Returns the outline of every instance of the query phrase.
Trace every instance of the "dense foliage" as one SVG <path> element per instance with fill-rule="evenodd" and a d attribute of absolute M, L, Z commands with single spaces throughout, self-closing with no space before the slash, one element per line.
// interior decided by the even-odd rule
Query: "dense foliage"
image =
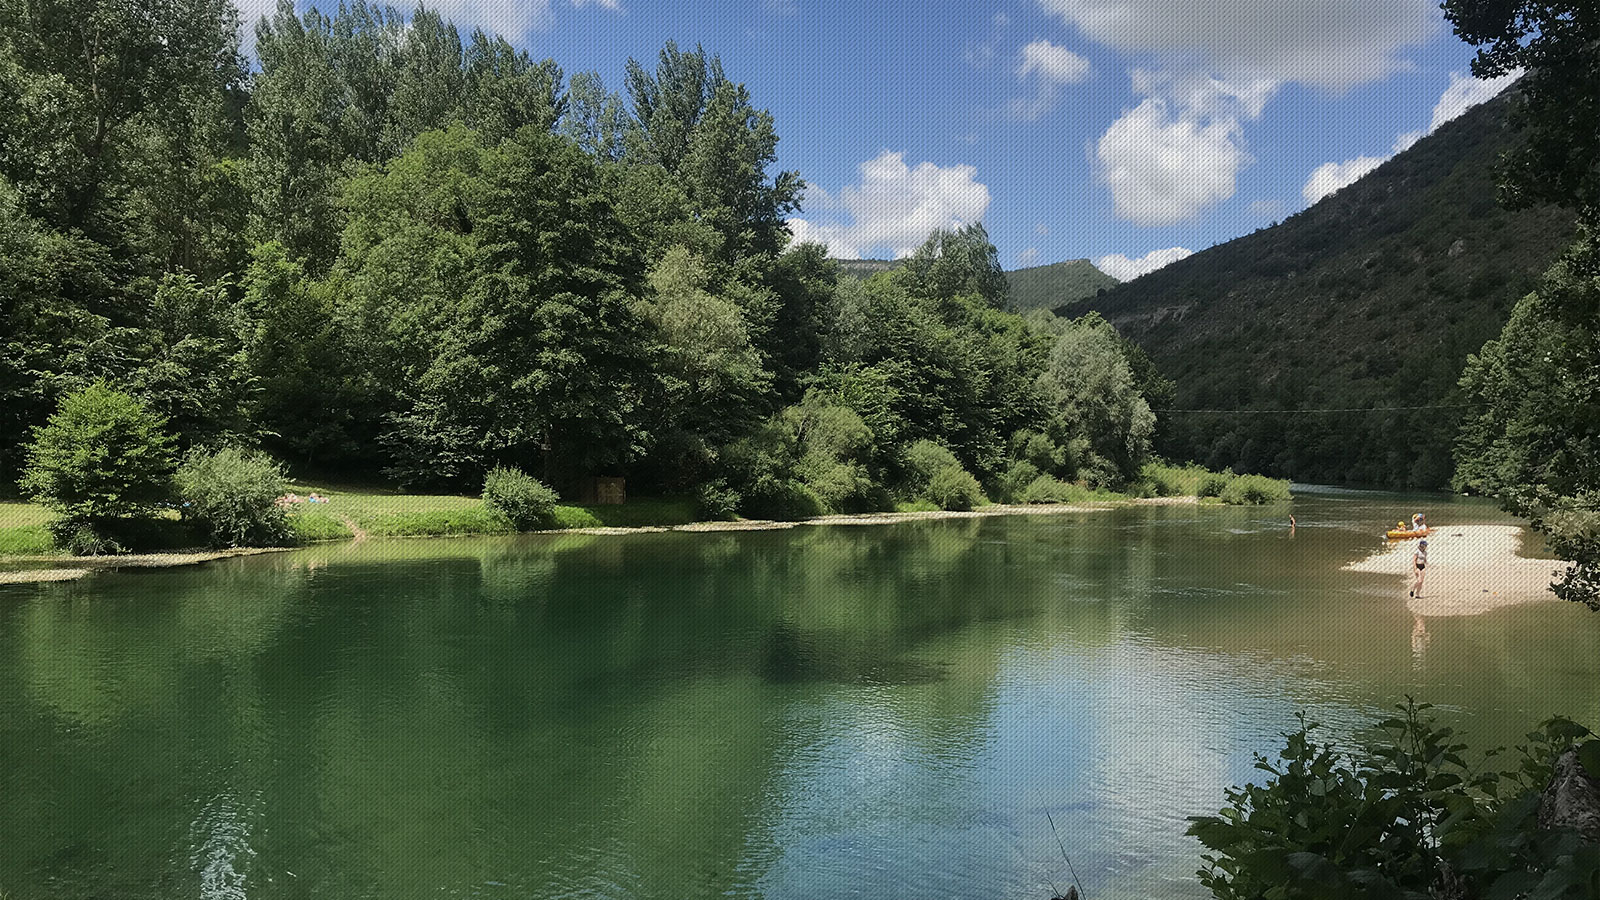
<path fill-rule="evenodd" d="M 1558 595 L 1600 611 L 1600 131 L 1593 125 L 1600 115 L 1600 13 L 1592 3 L 1515 0 L 1448 0 L 1444 7 L 1459 36 L 1480 48 L 1473 71 L 1483 77 L 1522 68 L 1514 120 L 1521 142 L 1506 154 L 1499 171 L 1502 199 L 1514 207 L 1550 201 L 1575 210 L 1583 224 L 1576 242 L 1545 276 L 1537 290 L 1520 300 L 1500 335 L 1469 360 L 1460 387 L 1475 411 L 1464 423 L 1456 445 L 1456 485 L 1500 496 L 1506 507 L 1533 520 L 1557 555 L 1573 563 L 1553 588 Z"/>
<path fill-rule="evenodd" d="M 1219 900 L 1362 898 L 1504 897 L 1575 898 L 1596 896 L 1600 889 L 1600 849 L 1570 828 L 1541 828 L 1537 822 L 1540 798 L 1562 753 L 1576 746 L 1580 760 L 1592 771 L 1600 768 L 1600 740 L 1568 719 L 1552 719 L 1530 735 L 1515 768 L 1495 769 L 1485 760 L 1470 762 L 1463 754 L 1467 747 L 1424 715 L 1429 705 L 1407 702 L 1396 716 L 1378 723 L 1379 737 L 1355 752 L 1317 740 L 1315 723 L 1303 722 L 1274 760 L 1257 755 L 1256 768 L 1268 774 L 1263 783 L 1227 790 L 1228 806 L 1215 816 L 1194 817 L 1190 830 L 1210 851 L 1198 876 Z"/>
<path fill-rule="evenodd" d="M 200 449 L 191 452 L 176 472 L 174 482 L 183 518 L 196 523 L 212 547 L 279 546 L 289 541 L 290 529 L 287 513 L 278 500 L 286 493 L 287 483 L 281 466 L 263 454 L 229 447 L 213 452 Z"/>
<path fill-rule="evenodd" d="M 652 64 L 630 59 L 622 92 L 610 92 L 594 72 L 572 76 L 480 31 L 465 36 L 434 10 L 399 11 L 358 0 L 329 15 L 284 1 L 255 27 L 258 72 L 239 57 L 239 21 L 227 0 L 185 0 L 137 15 L 109 0 L 94 0 L 68 16 L 48 4 L 0 3 L 0 146 L 0 486 L 18 483 L 22 443 L 63 397 L 91 382 L 111 383 L 164 422 L 195 486 L 189 509 L 219 543 L 259 542 L 280 531 L 272 514 L 254 520 L 267 458 L 217 447 L 258 449 L 301 469 L 461 491 L 517 473 L 562 495 L 583 494 L 596 476 L 627 476 L 631 494 L 694 496 L 705 515 L 802 516 L 923 504 L 961 510 L 996 500 L 1053 502 L 1135 485 L 1151 450 L 1155 405 L 1169 402 L 1173 384 L 1099 316 L 1069 322 L 1041 309 L 1018 316 L 996 250 L 982 224 L 936 230 L 904 263 L 849 275 L 817 245 L 793 245 L 784 218 L 799 207 L 798 174 L 775 171 L 776 125 L 712 54 L 667 43 Z M 549 498 L 509 487 L 485 495 L 523 528 L 546 522 Z M 76 55 L 91 32 L 102 42 L 100 62 L 85 66 Z"/>
<path fill-rule="evenodd" d="M 1514 122 L 1520 135 L 1519 143 L 1506 153 L 1498 168 L 1502 199 L 1513 208 L 1543 202 L 1578 208 L 1591 223 L 1600 225 L 1600 131 L 1594 124 L 1600 120 L 1600 8 L 1588 0 L 1444 0 L 1443 7 L 1458 36 L 1479 48 L 1471 70 L 1482 79 L 1519 71 Z"/>

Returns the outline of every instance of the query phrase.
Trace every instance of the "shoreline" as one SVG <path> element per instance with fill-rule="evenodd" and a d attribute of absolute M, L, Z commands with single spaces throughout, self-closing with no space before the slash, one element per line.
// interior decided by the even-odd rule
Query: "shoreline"
<path fill-rule="evenodd" d="M 1437 527 L 1429 536 L 1429 558 L 1421 597 L 1405 597 L 1408 610 L 1418 617 L 1445 617 L 1478 615 L 1510 606 L 1558 600 L 1549 589 L 1555 571 L 1567 563 L 1556 559 L 1540 559 L 1519 555 L 1528 531 L 1519 525 L 1468 524 Z M 1399 582 L 1396 590 L 1409 592 L 1412 581 L 1412 558 L 1417 546 L 1416 540 L 1402 540 L 1361 560 L 1342 566 L 1344 571 L 1394 576 Z"/>
<path fill-rule="evenodd" d="M 530 531 L 522 534 L 556 534 L 615 535 L 642 533 L 682 532 L 703 533 L 781 530 L 806 526 L 829 525 L 886 525 L 913 521 L 976 518 L 1010 515 L 1046 515 L 1100 511 L 1129 506 L 1199 505 L 1197 497 L 1164 497 L 1160 498 L 1132 498 L 1060 504 L 993 504 L 969 511 L 939 510 L 828 515 L 793 521 L 748 519 L 694 522 L 675 525 L 606 526 Z M 42 583 L 77 580 L 95 571 L 122 568 L 169 568 L 194 565 L 229 558 L 301 550 L 304 546 L 185 551 L 90 557 L 56 556 L 22 556 L 0 557 L 0 564 L 28 563 L 55 564 L 51 567 L 0 571 L 0 585 Z M 342 543 L 353 544 L 367 539 L 366 533 L 358 531 L 353 538 L 318 542 L 322 544 Z M 406 540 L 471 537 L 475 535 L 427 535 L 394 539 Z M 507 535 L 478 535 L 500 537 Z"/>

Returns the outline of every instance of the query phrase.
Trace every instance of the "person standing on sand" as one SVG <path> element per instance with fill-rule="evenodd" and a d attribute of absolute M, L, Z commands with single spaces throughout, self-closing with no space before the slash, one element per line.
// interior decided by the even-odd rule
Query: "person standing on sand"
<path fill-rule="evenodd" d="M 1419 543 L 1413 557 L 1415 581 L 1409 596 L 1417 598 L 1421 595 L 1427 561 L 1427 539 L 1422 539 Z"/>

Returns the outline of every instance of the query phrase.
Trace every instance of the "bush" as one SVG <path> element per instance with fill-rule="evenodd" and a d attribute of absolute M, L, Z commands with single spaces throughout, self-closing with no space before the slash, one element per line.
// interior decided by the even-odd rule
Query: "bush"
<path fill-rule="evenodd" d="M 285 510 L 276 503 L 286 490 L 287 484 L 281 467 L 266 454 L 226 447 L 213 453 L 197 450 L 190 453 L 174 478 L 185 519 L 194 522 L 212 547 L 271 546 L 285 543 L 292 534 Z"/>
<path fill-rule="evenodd" d="M 737 517 L 737 512 L 742 496 L 730 487 L 724 479 L 717 479 L 698 486 L 695 499 L 695 511 L 697 518 L 707 521 L 727 521 Z"/>
<path fill-rule="evenodd" d="M 821 515 L 826 511 L 821 498 L 804 483 L 794 479 L 774 478 L 763 478 L 744 493 L 743 513 L 747 516 L 785 521 L 793 521 Z"/>
<path fill-rule="evenodd" d="M 1220 497 L 1234 476 L 1227 473 L 1207 473 L 1198 480 L 1195 491 L 1195 496 L 1200 498 L 1213 497 Z"/>
<path fill-rule="evenodd" d="M 159 504 L 170 499 L 173 438 L 164 432 L 165 422 L 129 395 L 98 383 L 65 397 L 47 424 L 36 430 L 34 442 L 29 446 L 21 487 L 35 499 L 62 516 L 51 532 L 66 545 L 86 546 L 109 541 L 109 532 L 119 520 L 153 516 Z"/>
<path fill-rule="evenodd" d="M 1316 723 L 1302 722 L 1273 761 L 1258 754 L 1256 768 L 1269 774 L 1264 784 L 1226 790 L 1227 807 L 1217 816 L 1193 817 L 1188 832 L 1209 849 L 1198 878 L 1220 900 L 1341 897 L 1593 897 L 1600 886 L 1600 854 L 1571 829 L 1538 826 L 1539 800 L 1560 755 L 1575 747 L 1578 760 L 1591 772 L 1600 767 L 1600 746 L 1587 729 L 1563 718 L 1550 719 L 1522 747 L 1519 767 L 1496 771 L 1485 762 L 1469 766 L 1451 733 L 1420 714 L 1429 706 L 1409 701 L 1377 727 L 1384 736 L 1352 754 L 1315 738 Z"/>
<path fill-rule="evenodd" d="M 951 466 L 938 471 L 933 477 L 927 489 L 927 497 L 944 510 L 963 511 L 969 510 L 984 502 L 986 498 L 976 478 L 959 466 Z"/>
<path fill-rule="evenodd" d="M 1024 460 L 1014 461 L 1001 477 L 998 486 L 998 497 L 1008 503 L 1022 502 L 1027 487 L 1041 475 L 1040 470 L 1031 462 Z"/>
<path fill-rule="evenodd" d="M 904 486 L 910 496 L 914 496 L 924 494 L 935 477 L 941 472 L 950 468 L 961 468 L 960 462 L 950 450 L 934 441 L 924 439 L 914 442 L 905 452 L 906 477 Z"/>
<path fill-rule="evenodd" d="M 1043 504 L 1070 502 L 1086 499 L 1090 493 L 1083 488 L 1060 480 L 1048 475 L 1041 475 L 1032 481 L 1022 492 L 1022 502 L 1030 504 Z"/>
<path fill-rule="evenodd" d="M 1228 483 L 1221 493 L 1220 497 L 1224 503 L 1232 505 L 1260 505 L 1272 502 L 1288 501 L 1291 497 L 1288 482 L 1259 475 L 1245 475 L 1237 477 Z"/>
<path fill-rule="evenodd" d="M 552 489 L 518 469 L 497 466 L 486 475 L 482 498 L 486 507 L 502 514 L 516 530 L 525 531 L 549 527 L 553 521 L 552 514 L 558 497 Z"/>

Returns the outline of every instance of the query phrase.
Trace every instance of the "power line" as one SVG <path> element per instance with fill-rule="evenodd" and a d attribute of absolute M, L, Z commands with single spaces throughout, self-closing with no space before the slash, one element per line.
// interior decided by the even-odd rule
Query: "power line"
<path fill-rule="evenodd" d="M 1474 408 L 1478 404 L 1436 404 L 1434 405 L 1382 407 L 1322 408 L 1278 409 L 1156 409 L 1152 411 L 1160 414 L 1183 413 L 1203 413 L 1257 415 L 1313 413 L 1334 412 L 1384 412 Z"/>

